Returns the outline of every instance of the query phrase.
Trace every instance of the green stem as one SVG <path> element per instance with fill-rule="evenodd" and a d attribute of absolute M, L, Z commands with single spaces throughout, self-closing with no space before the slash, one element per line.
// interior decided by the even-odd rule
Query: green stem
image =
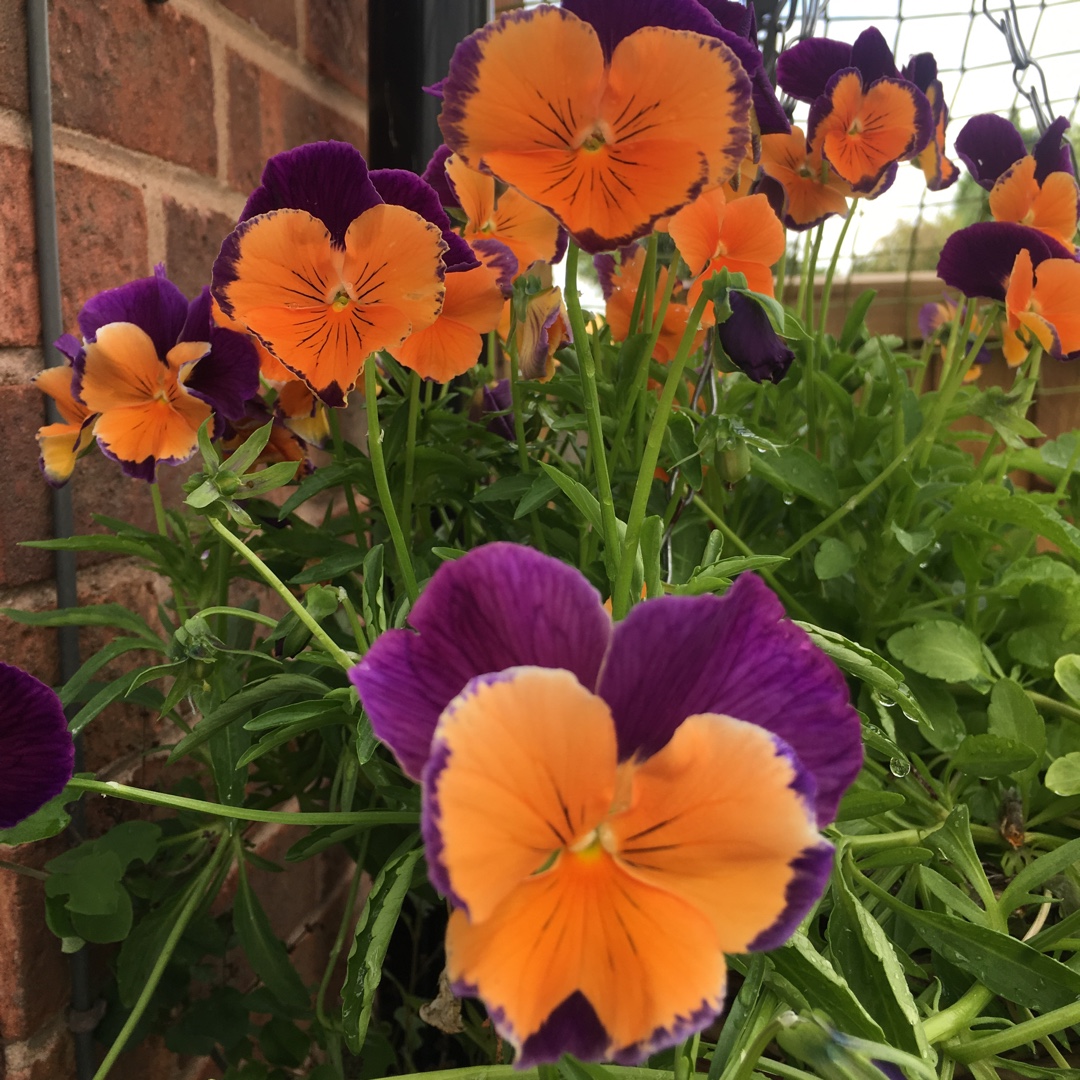
<path fill-rule="evenodd" d="M 277 593 L 335 661 L 346 670 L 354 666 L 354 659 L 337 645 L 300 602 L 286 587 L 261 558 L 223 524 L 214 518 L 208 518 L 209 525 L 234 548 L 260 575 L 267 584 Z"/>
<path fill-rule="evenodd" d="M 818 329 L 824 330 L 830 301 L 834 277 L 841 249 L 854 216 L 858 200 L 852 199 L 839 236 L 833 251 L 828 269 L 824 280 L 822 297 L 819 318 Z"/>
<path fill-rule="evenodd" d="M 954 1037 L 968 1028 L 994 998 L 995 994 L 981 983 L 976 983 L 959 999 L 950 1007 L 926 1019 L 922 1024 L 923 1032 L 928 1042 L 932 1044 L 939 1043 Z"/>
<path fill-rule="evenodd" d="M 410 530 L 414 488 L 416 437 L 420 405 L 420 390 L 421 378 L 414 370 L 410 375 L 409 397 L 407 421 L 407 432 L 405 450 L 405 475 L 402 502 L 401 519 L 406 530 Z"/>
<path fill-rule="evenodd" d="M 639 324 L 643 309 L 647 312 L 645 328 L 646 333 L 652 329 L 652 312 L 651 305 L 646 305 L 646 295 L 651 302 L 655 284 L 656 268 L 658 252 L 658 234 L 654 231 L 649 236 L 646 247 L 646 254 L 639 286 L 635 297 L 628 329 L 631 334 L 638 332 Z M 654 282 L 652 291 L 645 284 L 650 281 Z"/>
<path fill-rule="evenodd" d="M 519 363 L 516 328 L 512 325 L 508 336 L 507 349 L 509 356 L 509 374 L 513 423 L 520 471 L 524 476 L 530 472 L 531 462 L 529 457 L 524 424 L 524 412 L 521 392 Z M 535 545 L 539 551 L 547 551 L 538 511 L 534 510 L 528 515 Z"/>
<path fill-rule="evenodd" d="M 412 605 L 418 600 L 419 592 L 408 547 L 392 499 L 382 449 L 382 434 L 378 417 L 377 380 L 376 366 L 372 358 L 365 366 L 365 400 L 368 424 L 368 438 L 369 454 L 382 511 L 387 524 L 408 595 Z"/>
<path fill-rule="evenodd" d="M 231 849 L 229 843 L 221 842 L 191 887 L 187 898 L 177 915 L 168 935 L 130 1014 L 94 1075 L 93 1080 L 103 1080 L 109 1073 L 133 1032 L 139 1024 L 176 949 L 188 925 L 206 896 L 209 886 L 213 881 Z"/>
<path fill-rule="evenodd" d="M 213 615 L 242 618 L 271 627 L 276 628 L 278 624 L 278 620 L 268 615 L 247 609 L 221 605 L 216 605 L 201 609 L 195 617 L 205 617 Z"/>
<path fill-rule="evenodd" d="M 22 865 L 5 859 L 0 859 L 0 869 L 5 869 L 18 874 L 40 880 L 48 880 L 50 876 L 47 872 L 31 867 Z"/>
<path fill-rule="evenodd" d="M 784 1026 L 778 1015 L 766 1024 L 743 1053 L 736 1068 L 724 1080 L 750 1080 L 762 1055 L 769 1045 Z"/>
<path fill-rule="evenodd" d="M 361 856 L 356 865 L 338 931 L 326 962 L 324 973 L 316 995 L 315 1008 L 317 1020 L 326 1031 L 334 1030 L 334 1026 L 325 1013 L 325 997 L 347 934 L 352 922 L 352 916 L 360 885 L 364 877 L 363 868 L 364 860 Z M 365 833 L 365 842 L 370 834 Z"/>
<path fill-rule="evenodd" d="M 1031 690 L 1027 690 L 1026 694 L 1033 703 L 1040 708 L 1080 723 L 1080 709 Z"/>
<path fill-rule="evenodd" d="M 316 827 L 324 825 L 366 825 L 370 826 L 403 824 L 414 825 L 419 821 L 419 813 L 408 811 L 303 812 L 269 811 L 221 804 L 147 790 L 117 783 L 77 778 L 69 780 L 68 788 L 93 794 L 106 795 L 140 803 L 198 812 L 218 817 L 254 822 L 266 822 Z"/>
<path fill-rule="evenodd" d="M 565 286 L 565 299 L 579 365 L 594 470 L 597 483 L 606 552 L 605 563 L 609 568 L 616 558 L 619 548 L 617 523 L 604 440 L 594 359 L 581 308 L 577 285 L 578 265 L 580 249 L 572 240 L 568 247 Z"/>
<path fill-rule="evenodd" d="M 159 534 L 164 537 L 168 535 L 167 525 L 167 521 L 160 488 L 158 483 L 155 479 L 150 485 L 151 496 L 155 519 L 156 527 Z"/>
<path fill-rule="evenodd" d="M 362 542 L 365 534 L 364 526 L 358 510 L 352 485 L 351 480 L 345 477 L 341 485 L 345 498 L 346 504 L 353 530 L 355 541 L 359 546 Z M 334 446 L 334 458 L 337 464 L 344 465 L 345 461 L 345 454 L 344 441 L 341 431 L 337 410 L 333 408 L 328 408 L 328 422 Z"/>
<path fill-rule="evenodd" d="M 662 441 L 670 417 L 671 407 L 692 347 L 697 328 L 708 300 L 704 292 L 698 298 L 692 310 L 676 354 L 670 364 L 661 397 L 653 417 L 635 485 L 618 572 L 612 594 L 613 616 L 616 620 L 624 617 L 630 605 L 630 584 L 641 528 L 645 515 Z"/>

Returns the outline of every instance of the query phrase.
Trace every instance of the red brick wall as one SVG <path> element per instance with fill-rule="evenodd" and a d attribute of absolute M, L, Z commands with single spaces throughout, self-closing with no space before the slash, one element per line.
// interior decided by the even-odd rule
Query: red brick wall
<path fill-rule="evenodd" d="M 367 148 L 367 0 L 174 0 L 159 5 L 138 0 L 51 0 L 50 13 L 57 204 L 65 329 L 73 330 L 81 303 L 96 292 L 148 273 L 158 261 L 190 296 L 207 282 L 213 258 L 270 154 L 307 141 L 337 137 Z M 17 546 L 20 541 L 51 536 L 51 495 L 38 470 L 35 431 L 45 420 L 43 397 L 29 382 L 43 365 L 30 167 L 25 0 L 0 2 L 0 283 L 0 425 L 5 447 L 0 522 L 0 606 L 42 611 L 56 606 L 51 555 Z M 0 1080 L 64 1080 L 75 1075 L 67 1012 L 70 991 L 66 958 L 44 924 L 41 882 L 0 870 Z M 260 889 L 283 937 L 300 951 L 309 981 L 320 973 L 318 962 L 334 933 L 343 883 L 341 867 L 328 863 L 273 877 L 273 887 Z M 89 727 L 86 742 L 87 767 L 103 778 L 153 783 L 161 734 L 150 715 L 134 707 L 115 707 Z M 91 531 L 94 511 L 152 525 L 149 491 L 99 455 L 79 463 L 72 484 L 77 530 Z M 123 560 L 94 557 L 80 561 L 79 593 L 82 603 L 120 602 L 153 619 L 162 584 Z M 0 657 L 54 684 L 58 677 L 55 634 L 0 619 Z M 127 1054 L 113 1077 L 165 1080 L 203 1075 L 200 1062 L 174 1062 L 157 1043 Z M 0 857 L 39 867 L 64 847 L 59 838 L 39 847 L 0 849 Z M 287 847 L 286 838 L 265 828 L 256 841 L 272 857 Z M 120 807 L 98 803 L 90 816 L 100 829 Z M 101 645 L 101 636 L 81 635 L 83 658 Z M 177 502 L 176 474 L 164 485 Z"/>

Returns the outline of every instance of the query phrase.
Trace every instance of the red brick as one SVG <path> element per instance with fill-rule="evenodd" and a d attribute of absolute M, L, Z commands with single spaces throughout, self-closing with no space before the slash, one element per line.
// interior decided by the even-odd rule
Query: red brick
<path fill-rule="evenodd" d="M 366 134 L 360 127 L 296 89 L 285 84 L 269 72 L 230 52 L 229 57 L 229 111 L 230 141 L 229 183 L 245 193 L 258 185 L 266 158 L 284 150 L 308 142 L 329 139 L 349 140 L 362 149 L 366 144 Z"/>
<path fill-rule="evenodd" d="M 28 113 L 28 90 L 27 45 L 25 13 L 25 0 L 10 1 L 0 5 L 0 105 L 24 113 Z"/>
<path fill-rule="evenodd" d="M 0 1039 L 14 1041 L 29 1039 L 51 1017 L 66 1007 L 69 996 L 69 976 L 68 961 L 61 951 L 60 941 L 47 929 L 44 917 L 44 881 L 3 869 L 0 873 L 0 940 L 5 944 L 0 953 L 0 984 L 5 990 L 0 996 Z M 66 847 L 61 837 L 49 841 L 12 848 L 0 845 L 4 858 L 38 870 Z"/>
<path fill-rule="evenodd" d="M 18 546 L 21 541 L 48 538 L 51 534 L 51 495 L 38 467 L 38 449 L 35 437 L 36 431 L 45 422 L 43 394 L 32 386 L 0 387 L 0 430 L 5 434 L 5 507 L 0 524 L 0 585 L 19 586 L 50 577 L 52 572 L 52 555 L 48 552 Z"/>
<path fill-rule="evenodd" d="M 268 35 L 288 46 L 295 48 L 297 43 L 296 9 L 293 0 L 220 0 L 224 6 Z"/>
<path fill-rule="evenodd" d="M 136 187 L 71 165 L 58 164 L 55 170 L 64 326 L 69 329 L 75 329 L 78 311 L 89 298 L 103 290 L 149 274 L 146 215 L 142 192 Z"/>
<path fill-rule="evenodd" d="M 177 13 L 172 5 L 149 4 L 133 0 L 56 0 L 50 13 L 54 120 L 61 125 L 85 131 L 117 143 L 214 175 L 217 162 L 209 38 L 204 26 Z"/>
<path fill-rule="evenodd" d="M 366 100 L 368 95 L 368 28 L 366 0 L 322 0 L 306 4 L 307 33 L 306 58 L 319 70 L 340 83 L 356 95 Z"/>
<path fill-rule="evenodd" d="M 235 225 L 233 218 L 218 213 L 201 211 L 181 205 L 167 196 L 164 201 L 167 234 L 166 247 L 166 264 L 170 277 L 189 297 L 193 297 L 203 286 L 210 283 L 211 271 L 222 241 Z"/>
<path fill-rule="evenodd" d="M 32 345 L 40 341 L 40 325 L 30 152 L 19 148 L 0 145 L 0 174 L 3 178 L 3 197 L 0 201 L 0 278 L 4 283 L 4 302 L 0 306 L 0 345 Z"/>

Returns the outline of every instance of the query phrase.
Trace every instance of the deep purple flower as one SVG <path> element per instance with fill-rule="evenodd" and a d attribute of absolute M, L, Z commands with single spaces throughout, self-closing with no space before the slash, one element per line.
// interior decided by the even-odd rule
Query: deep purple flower
<path fill-rule="evenodd" d="M 73 775 L 74 746 L 59 698 L 49 687 L 19 668 L 0 662 L 0 758 L 3 762 L 5 779 L 0 789 L 0 829 L 9 829 L 34 813 L 62 791 Z"/>
<path fill-rule="evenodd" d="M 756 301 L 742 293 L 733 291 L 727 296 L 732 310 L 730 316 L 716 327 L 716 335 L 727 357 L 754 382 L 770 381 L 777 383 L 783 378 L 794 359 L 794 353 L 776 332 L 764 308 Z"/>

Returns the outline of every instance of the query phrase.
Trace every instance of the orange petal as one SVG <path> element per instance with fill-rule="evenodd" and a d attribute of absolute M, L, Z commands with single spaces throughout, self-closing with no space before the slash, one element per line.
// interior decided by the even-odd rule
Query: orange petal
<path fill-rule="evenodd" d="M 685 899 L 711 920 L 723 951 L 743 953 L 762 932 L 774 925 L 787 906 L 787 888 L 796 876 L 792 864 L 804 850 L 820 845 L 812 810 L 791 785 L 797 776 L 791 762 L 777 747 L 769 733 L 755 725 L 718 715 L 698 715 L 683 721 L 666 747 L 633 770 L 633 802 L 629 809 L 611 818 L 617 857 L 634 877 Z"/>
<path fill-rule="evenodd" d="M 39 445 L 42 469 L 49 482 L 55 485 L 63 484 L 71 477 L 78 455 L 93 442 L 94 424 L 55 423 L 41 427 L 36 436 Z"/>
<path fill-rule="evenodd" d="M 1080 350 L 1080 264 L 1070 259 L 1048 259 L 1039 264 L 1033 295 L 1035 309 L 1052 325 L 1057 334 L 1062 352 L 1066 354 Z"/>
<path fill-rule="evenodd" d="M 481 233 L 490 223 L 495 211 L 495 181 L 493 177 L 469 167 L 458 154 L 451 154 L 446 161 L 445 167 L 446 173 L 471 228 Z"/>
<path fill-rule="evenodd" d="M 1021 312 L 1029 310 L 1034 286 L 1034 273 L 1032 259 L 1028 250 L 1022 248 L 1016 256 L 1007 287 L 1005 301 L 1008 329 L 1015 330 L 1019 324 L 1016 316 Z"/>
<path fill-rule="evenodd" d="M 1033 224 L 1028 218 L 1039 192 L 1039 186 L 1034 176 L 1036 165 L 1035 158 L 1030 155 L 1023 158 L 1003 174 L 994 185 L 989 195 L 989 206 L 995 220 L 1000 221 Z"/>
<path fill-rule="evenodd" d="M 546 210 L 511 187 L 499 199 L 493 221 L 494 227 L 490 235 L 507 245 L 518 260 L 519 268 L 522 272 L 536 262 L 551 262 L 555 257 L 558 247 L 559 225 L 555 218 Z"/>
<path fill-rule="evenodd" d="M 95 427 L 95 434 L 103 450 L 120 460 L 137 464 L 147 460 L 174 463 L 186 460 L 196 451 L 198 427 L 211 415 L 211 406 L 179 390 L 169 400 L 154 399 L 137 406 L 115 408 L 100 415 Z"/>
<path fill-rule="evenodd" d="M 446 141 L 472 165 L 484 167 L 556 215 L 590 251 L 609 249 L 645 233 L 656 219 L 689 201 L 705 185 L 721 183 L 736 171 L 748 138 L 749 82 L 733 54 L 717 40 L 651 26 L 630 35 L 616 45 L 608 73 L 597 34 L 589 24 L 555 7 L 543 7 L 517 17 L 506 17 L 474 40 L 479 57 L 467 91 L 458 95 L 454 115 L 440 117 Z"/>
<path fill-rule="evenodd" d="M 277 211 L 253 220 L 241 235 L 234 280 L 226 290 L 237 318 L 258 335 L 287 368 L 306 381 L 327 404 L 341 406 L 357 380 L 367 357 L 376 350 L 399 344 L 413 330 L 432 324 L 442 303 L 442 252 L 446 249 L 438 228 L 402 206 L 383 204 L 368 210 L 353 221 L 346 233 L 344 251 L 333 248 L 324 224 L 301 210 Z"/>
<path fill-rule="evenodd" d="M 696 278 L 721 249 L 721 227 L 727 213 L 727 201 L 722 189 L 716 188 L 708 191 L 699 196 L 672 216 L 668 224 L 668 230 L 678 247 L 680 254 Z"/>
<path fill-rule="evenodd" d="M 786 242 L 784 228 L 764 194 L 757 194 L 739 200 L 728 207 L 721 229 L 721 241 L 725 256 L 747 263 L 755 263 L 764 268 L 769 268 L 779 260 L 784 251 Z M 767 292 L 772 295 L 770 274 L 770 285 Z"/>
<path fill-rule="evenodd" d="M 34 384 L 44 393 L 53 398 L 58 411 L 67 424 L 81 427 L 83 423 L 91 414 L 84 404 L 75 400 L 72 389 L 73 374 L 71 364 L 67 363 L 44 369 L 34 377 Z"/>
<path fill-rule="evenodd" d="M 1078 220 L 1078 193 L 1076 180 L 1067 172 L 1052 172 L 1046 177 L 1032 207 L 1032 225 L 1058 240 L 1071 252 L 1076 250 L 1074 242 Z"/>
<path fill-rule="evenodd" d="M 96 341 L 85 345 L 85 363 L 80 386 L 80 397 L 90 413 L 102 413 L 113 409 L 144 406 L 164 391 L 169 381 L 175 384 L 175 376 L 166 362 L 159 358 L 152 340 L 144 330 L 132 323 L 112 323 L 101 327 L 97 332 Z"/>
<path fill-rule="evenodd" d="M 852 193 L 848 184 L 822 165 L 820 153 L 810 153 L 801 129 L 795 127 L 790 134 L 779 133 L 762 136 L 761 162 L 763 171 L 782 185 L 786 196 L 786 222 L 797 229 L 808 228 L 832 214 L 843 214 L 847 212 L 847 199 Z"/>

